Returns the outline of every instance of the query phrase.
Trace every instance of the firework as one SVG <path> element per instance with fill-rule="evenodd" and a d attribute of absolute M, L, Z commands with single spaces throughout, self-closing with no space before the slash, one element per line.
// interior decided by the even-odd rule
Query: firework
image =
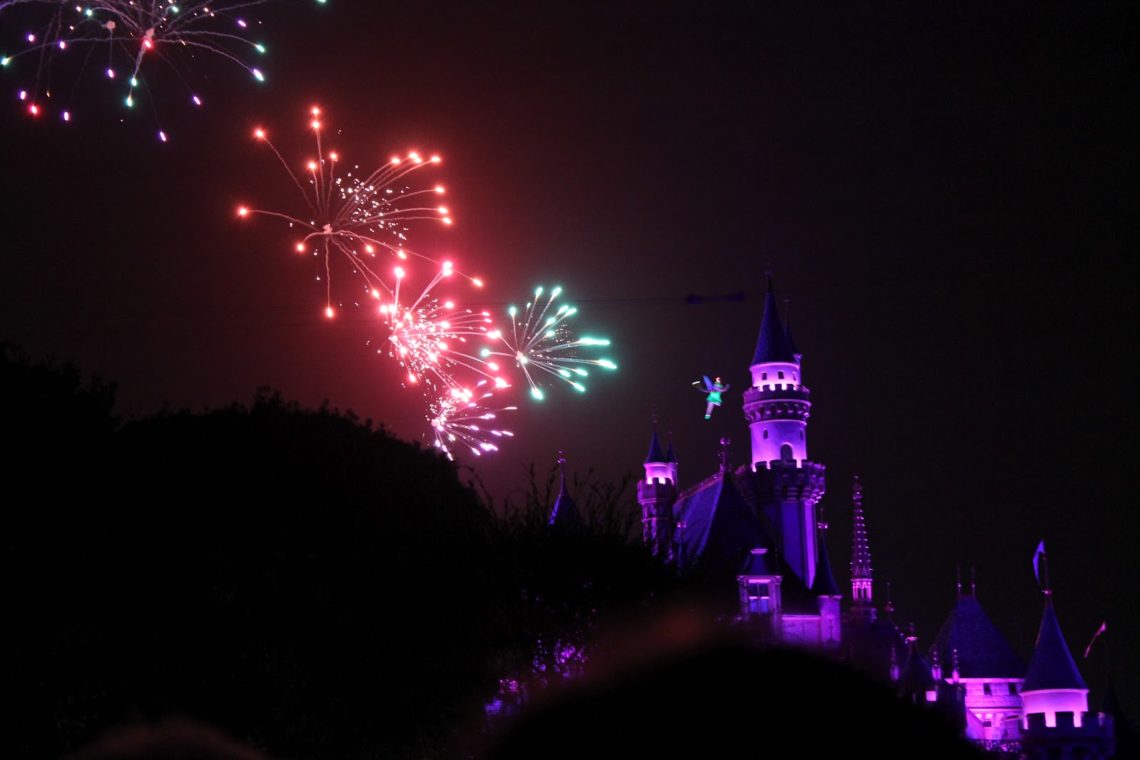
<path fill-rule="evenodd" d="M 190 62 L 204 54 L 229 61 L 260 83 L 266 80 L 257 60 L 268 51 L 266 45 L 249 34 L 258 24 L 243 13 L 267 0 L 221 0 L 214 2 L 163 0 L 94 0 L 90 2 L 63 2 L 59 0 L 0 0 L 0 12 L 14 13 L 18 7 L 25 7 L 27 19 L 33 29 L 25 32 L 19 49 L 0 53 L 0 67 L 14 69 L 21 58 L 35 59 L 33 80 L 18 93 L 29 114 L 36 117 L 46 112 L 45 101 L 53 99 L 53 80 L 75 71 L 78 79 L 86 70 L 97 70 L 112 85 L 125 108 L 134 109 L 141 91 L 149 91 L 143 70 L 153 71 L 159 61 L 169 66 L 186 88 L 186 100 L 195 107 L 204 105 L 202 95 L 189 85 Z M 60 119 L 69 122 L 74 118 L 70 105 L 57 108 Z M 156 136 L 165 143 L 167 133 L 159 127 Z"/>
<path fill-rule="evenodd" d="M 561 293 L 561 287 L 556 287 L 544 298 L 544 288 L 540 286 L 534 291 L 534 297 L 521 310 L 513 305 L 507 309 L 512 323 L 509 331 L 493 330 L 487 334 L 495 347 L 481 350 L 481 357 L 488 360 L 496 356 L 506 357 L 520 369 L 527 380 L 531 396 L 537 400 L 543 400 L 545 396 L 539 381 L 552 378 L 565 382 L 579 392 L 586 392 L 585 380 L 589 373 L 587 367 L 593 366 L 615 371 L 617 367 L 612 360 L 605 358 L 598 359 L 582 357 L 582 349 L 610 346 L 609 339 L 576 335 L 567 321 L 577 313 L 577 308 L 566 304 L 555 304 Z"/>
<path fill-rule="evenodd" d="M 458 307 L 452 299 L 435 297 L 434 288 L 455 274 L 452 263 L 445 261 L 431 280 L 423 287 L 418 296 L 406 303 L 401 300 L 403 283 L 407 281 L 407 272 L 403 266 L 393 267 L 394 280 L 389 300 L 376 288 L 371 295 L 380 300 L 379 313 L 389 330 L 386 352 L 399 362 L 406 372 L 406 384 L 426 384 L 425 395 L 445 394 L 462 387 L 463 383 L 456 379 L 456 373 L 475 374 L 498 389 L 506 388 L 510 384 L 501 376 L 498 362 L 481 357 L 471 345 L 472 341 L 482 341 L 493 328 L 489 312 Z"/>
<path fill-rule="evenodd" d="M 333 318 L 332 268 L 334 259 L 345 261 L 353 273 L 361 279 L 364 292 L 374 298 L 394 296 L 394 290 L 380 273 L 385 254 L 402 261 L 411 257 L 439 263 L 408 248 L 407 237 L 411 225 L 428 220 L 450 226 L 452 218 L 447 207 L 439 202 L 445 193 L 443 185 L 414 185 L 415 175 L 442 163 L 438 155 L 422 156 L 417 152 L 391 157 L 375 170 L 362 172 L 358 164 L 343 172 L 338 171 L 342 160 L 336 150 L 326 150 L 323 144 L 321 109 L 312 107 L 309 124 L 315 139 L 315 157 L 303 162 L 303 173 L 295 172 L 261 127 L 254 131 L 254 138 L 269 147 L 302 195 L 306 204 L 305 216 L 240 206 L 237 211 L 238 216 L 265 215 L 283 220 L 301 231 L 293 246 L 296 253 L 318 257 L 322 264 L 326 295 L 325 315 Z M 477 287 L 483 287 L 480 279 L 455 271 Z"/>
<path fill-rule="evenodd" d="M 472 389 L 454 388 L 433 400 L 429 407 L 429 419 L 434 435 L 434 445 L 450 459 L 454 459 L 452 447 L 459 445 L 465 446 L 476 456 L 498 451 L 495 440 L 513 436 L 513 432 L 498 427 L 495 421 L 498 414 L 517 410 L 516 406 L 492 407 L 491 402 L 494 392 L 487 380 L 480 380 Z"/>

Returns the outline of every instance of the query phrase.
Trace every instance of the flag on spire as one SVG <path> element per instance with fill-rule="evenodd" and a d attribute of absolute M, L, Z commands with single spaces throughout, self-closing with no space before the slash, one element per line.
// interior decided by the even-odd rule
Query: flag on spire
<path fill-rule="evenodd" d="M 1090 656 L 1091 650 L 1094 644 L 1099 637 L 1106 632 L 1106 621 L 1102 621 L 1102 622 L 1097 630 L 1093 635 L 1086 648 L 1083 655 L 1086 660 Z"/>
<path fill-rule="evenodd" d="M 1035 577 L 1039 585 L 1042 585 L 1042 582 L 1040 572 L 1040 560 L 1045 554 L 1045 541 L 1042 539 L 1037 547 L 1032 560 Z"/>

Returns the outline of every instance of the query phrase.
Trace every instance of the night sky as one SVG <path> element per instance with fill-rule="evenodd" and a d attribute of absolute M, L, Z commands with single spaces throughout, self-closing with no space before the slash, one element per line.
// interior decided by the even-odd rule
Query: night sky
<path fill-rule="evenodd" d="M 216 61 L 195 61 L 191 76 L 207 107 L 193 110 L 175 76 L 156 74 L 152 97 L 171 142 L 159 144 L 149 103 L 121 119 L 120 99 L 96 76 L 82 79 L 72 124 L 25 117 L 15 94 L 28 68 L 4 70 L 0 133 L 5 190 L 0 212 L 5 254 L 0 260 L 0 336 L 35 356 L 58 355 L 119 383 L 119 409 L 128 418 L 167 407 L 199 409 L 248 400 L 265 383 L 304 403 L 350 409 L 411 440 L 426 433 L 419 394 L 400 387 L 400 370 L 367 345 L 382 334 L 370 316 L 346 303 L 342 318 L 328 322 L 313 260 L 291 255 L 289 231 L 267 220 L 236 221 L 237 203 L 284 209 L 298 202 L 272 156 L 249 138 L 253 126 L 266 125 L 287 156 L 308 157 L 305 111 L 319 102 L 345 158 L 364 162 L 410 148 L 441 152 L 455 226 L 417 236 L 419 249 L 487 278 L 484 292 L 455 291 L 467 303 L 503 309 L 539 284 L 560 284 L 581 310 L 578 326 L 613 338 L 619 372 L 595 378 L 587 395 L 556 387 L 541 406 L 522 398 L 513 441 L 492 459 L 465 459 L 500 501 L 524 486 L 527 462 L 545 471 L 563 449 L 571 471 L 611 478 L 641 467 L 655 410 L 663 432 L 674 432 L 683 486 L 714 471 L 719 437 L 730 436 L 735 464 L 749 455 L 740 401 L 760 320 L 766 270 L 789 307 L 814 405 L 809 431 L 810 456 L 828 467 L 832 560 L 846 583 L 851 475 L 861 475 L 877 580 L 891 580 L 898 622 L 913 621 L 927 646 L 953 603 L 955 566 L 976 569 L 980 601 L 1020 653 L 1029 655 L 1041 607 L 1029 560 L 1039 539 L 1047 539 L 1058 614 L 1077 657 L 1102 618 L 1109 621 L 1114 669 L 1134 717 L 1140 710 L 1140 615 L 1132 598 L 1136 582 L 1136 287 L 1127 266 L 1135 248 L 1138 12 L 1135 5 L 1073 5 L 1060 14 L 1007 5 L 869 9 L 658 3 L 495 5 L 295 1 L 262 6 L 266 85 Z M 733 386 L 710 423 L 691 383 L 707 372 Z M 1104 652 L 1081 666 L 1091 686 L 1104 684 Z M 687 304 L 686 295 L 722 296 L 744 290 L 746 299 Z M 5 45 L 21 31 L 0 19 Z"/>

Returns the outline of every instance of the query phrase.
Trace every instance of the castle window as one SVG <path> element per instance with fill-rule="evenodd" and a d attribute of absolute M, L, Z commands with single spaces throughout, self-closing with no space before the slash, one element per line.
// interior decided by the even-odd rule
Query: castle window
<path fill-rule="evenodd" d="M 767 582 L 751 580 L 747 583 L 748 612 L 752 614 L 768 614 L 771 610 L 771 602 L 768 594 L 769 588 Z"/>
<path fill-rule="evenodd" d="M 1008 691 L 1009 695 L 1015 695 L 1018 693 L 1017 688 L 1017 683 L 1008 683 Z"/>
<path fill-rule="evenodd" d="M 761 375 L 761 380 L 766 380 L 767 378 L 767 374 L 766 372 L 762 372 Z"/>
<path fill-rule="evenodd" d="M 801 429 L 801 431 L 799 431 L 800 440 L 803 441 L 804 439 L 804 433 Z"/>
<path fill-rule="evenodd" d="M 788 444 L 783 444 L 780 448 L 780 457 L 782 461 L 789 462 L 794 461 L 794 455 L 792 447 Z"/>
<path fill-rule="evenodd" d="M 768 430 L 766 430 L 766 429 L 762 431 L 762 439 L 768 439 L 769 435 Z"/>
<path fill-rule="evenodd" d="M 778 371 L 778 379 L 784 379 L 784 372 L 782 371 Z"/>
<path fill-rule="evenodd" d="M 992 695 L 992 688 L 990 683 L 984 683 L 983 687 L 983 691 L 985 695 Z"/>

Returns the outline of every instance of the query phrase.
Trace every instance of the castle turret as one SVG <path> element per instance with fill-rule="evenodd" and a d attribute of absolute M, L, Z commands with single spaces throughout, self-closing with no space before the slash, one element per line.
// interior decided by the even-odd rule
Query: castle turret
<path fill-rule="evenodd" d="M 801 384 L 800 357 L 782 323 L 770 279 L 760 331 L 750 369 L 753 387 L 745 393 L 745 413 L 752 430 L 752 460 L 754 464 L 776 460 L 802 462 L 807 459 L 806 426 L 810 410 L 809 390 Z"/>
<path fill-rule="evenodd" d="M 850 567 L 852 610 L 852 616 L 855 621 L 874 622 L 876 615 L 873 600 L 872 578 L 873 572 L 862 502 L 862 488 L 857 474 L 854 478 L 852 499 L 853 509 L 853 528 Z"/>
<path fill-rule="evenodd" d="M 814 584 L 818 552 L 814 508 L 824 489 L 824 467 L 808 460 L 806 429 L 811 406 L 809 389 L 801 383 L 800 356 L 781 320 L 773 288 L 769 279 L 761 327 L 750 369 L 752 387 L 745 391 L 743 408 L 751 433 L 751 464 L 762 521 L 783 548 L 785 560 L 807 588 Z"/>
<path fill-rule="evenodd" d="M 671 440 L 668 455 L 662 451 L 656 427 L 654 426 L 648 454 L 644 463 L 645 479 L 638 483 L 637 496 L 642 509 L 643 540 L 650 547 L 654 554 L 668 561 L 672 561 L 674 523 L 673 506 L 677 498 L 677 464 Z"/>
<path fill-rule="evenodd" d="M 1034 649 L 1022 688 L 1022 758 L 1080 757 L 1095 760 L 1112 756 L 1113 734 L 1111 717 L 1101 713 L 1088 713 L 1088 688 L 1077 667 L 1061 630 L 1052 602 L 1051 592 L 1046 588 L 1044 609 Z"/>
<path fill-rule="evenodd" d="M 1020 693 L 1025 667 L 1024 663 L 983 609 L 977 598 L 976 585 L 972 583 L 967 593 L 958 581 L 956 604 L 935 638 L 931 651 L 931 659 L 937 657 L 944 682 L 960 686 L 965 710 L 965 731 L 968 738 L 983 742 L 1002 742 L 1015 741 L 1019 732 Z"/>

